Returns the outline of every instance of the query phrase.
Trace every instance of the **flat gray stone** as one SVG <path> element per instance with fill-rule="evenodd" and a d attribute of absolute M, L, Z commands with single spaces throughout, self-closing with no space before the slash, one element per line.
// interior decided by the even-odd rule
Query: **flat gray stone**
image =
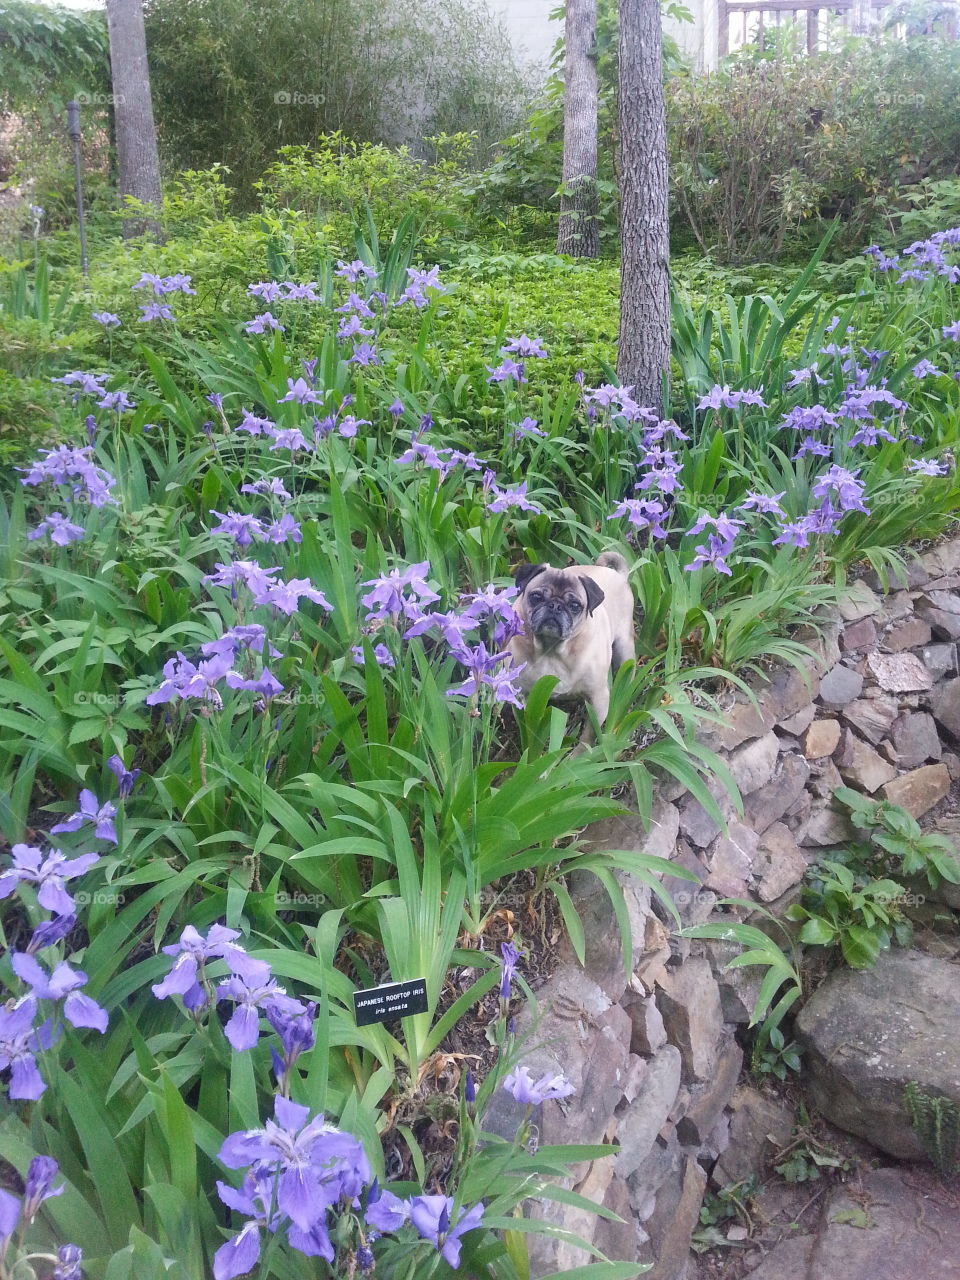
<path fill-rule="evenodd" d="M 863 688 L 863 677 L 857 672 L 841 663 L 834 666 L 821 680 L 819 695 L 824 706 L 838 709 L 859 698 Z"/>
<path fill-rule="evenodd" d="M 943 641 L 955 640 L 960 638 L 960 614 L 926 605 L 919 605 L 917 611 L 919 616 L 926 620 L 930 625 L 935 639 Z"/>
<path fill-rule="evenodd" d="M 708 875 L 706 882 L 707 887 L 724 896 L 743 896 L 757 850 L 759 838 L 754 830 L 739 822 L 730 821 L 727 835 L 719 835 L 706 852 Z"/>
<path fill-rule="evenodd" d="M 881 607 L 881 601 L 865 582 L 859 581 L 852 584 L 848 590 L 839 598 L 838 605 L 840 615 L 846 623 L 852 623 L 871 616 L 879 612 Z"/>
<path fill-rule="evenodd" d="M 960 679 L 950 679 L 937 686 L 930 695 L 930 705 L 932 713 L 937 722 L 955 738 L 960 739 Z"/>
<path fill-rule="evenodd" d="M 774 773 L 780 749 L 779 741 L 776 734 L 772 731 L 740 747 L 730 754 L 728 763 L 732 775 L 742 796 L 747 796 L 769 782 Z"/>
<path fill-rule="evenodd" d="M 898 717 L 891 728 L 891 742 L 896 754 L 897 763 L 903 768 L 912 769 L 929 761 L 939 761 L 943 752 L 933 717 L 925 712 L 907 712 Z"/>
<path fill-rule="evenodd" d="M 922 651 L 922 659 L 925 666 L 935 681 L 939 680 L 948 675 L 956 675 L 958 669 L 957 660 L 957 646 L 952 643 L 926 645 Z"/>
<path fill-rule="evenodd" d="M 754 874 L 758 881 L 757 896 L 765 903 L 773 902 L 794 885 L 802 881 L 807 869 L 807 860 L 788 827 L 781 823 L 775 823 L 762 835 L 758 852 L 754 862 Z"/>
<path fill-rule="evenodd" d="M 831 972 L 802 1008 L 795 1023 L 795 1036 L 806 1052 L 806 1084 L 814 1104 L 828 1120 L 898 1158 L 915 1159 L 924 1154 L 903 1101 L 903 1088 L 913 1080 L 923 1091 L 948 1098 L 960 1105 L 960 966 L 910 950 L 893 949 L 881 954 L 874 968 L 859 971 L 843 967 Z"/>
<path fill-rule="evenodd" d="M 896 768 L 883 758 L 872 748 L 855 735 L 852 730 L 846 729 L 844 733 L 840 751 L 835 759 L 841 775 L 848 784 L 871 794 L 885 783 L 889 782 L 896 777 Z"/>
<path fill-rule="evenodd" d="M 615 1174 L 625 1180 L 641 1167 L 650 1154 L 657 1136 L 667 1120 L 680 1088 L 681 1072 L 681 1054 L 673 1044 L 664 1044 L 651 1060 L 643 1090 L 625 1110 L 617 1123 L 616 1140 L 622 1148 L 613 1161 Z"/>
<path fill-rule="evenodd" d="M 772 823 L 781 819 L 801 796 L 810 774 L 810 767 L 805 759 L 797 753 L 786 753 L 781 756 L 775 773 L 770 782 L 747 797 L 744 803 L 744 823 L 761 835 Z"/>
<path fill-rule="evenodd" d="M 841 717 L 859 732 L 861 736 L 874 745 L 879 745 L 888 734 L 898 713 L 897 703 L 888 697 L 879 696 L 874 698 L 856 700 L 841 710 Z"/>
<path fill-rule="evenodd" d="M 755 1172 L 760 1172 L 778 1149 L 789 1142 L 793 1123 L 793 1113 L 781 1103 L 776 1102 L 750 1085 L 740 1085 L 736 1090 L 730 1104 L 732 1112 L 729 1145 L 720 1158 L 711 1176 L 713 1185 L 722 1186 L 741 1181 Z"/>
<path fill-rule="evenodd" d="M 670 1042 L 678 1047 L 683 1058 L 684 1078 L 697 1081 L 709 1078 L 715 1066 L 722 1024 L 722 1015 L 718 988 L 708 960 L 703 957 L 691 957 L 677 969 L 664 975 L 659 981 L 657 999 Z"/>
<path fill-rule="evenodd" d="M 960 1216 L 957 1212 L 955 1193 L 918 1170 L 891 1167 L 875 1169 L 862 1168 L 857 1185 L 834 1187 L 822 1219 L 824 1225 L 811 1252 L 806 1280 L 919 1280 L 956 1280 L 960 1274 Z"/>

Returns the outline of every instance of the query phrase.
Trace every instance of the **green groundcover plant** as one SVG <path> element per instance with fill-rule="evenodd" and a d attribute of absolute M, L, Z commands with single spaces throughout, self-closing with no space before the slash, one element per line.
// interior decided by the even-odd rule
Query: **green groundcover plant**
<path fill-rule="evenodd" d="M 892 258 L 873 252 L 861 288 L 838 315 L 798 282 L 786 299 L 733 299 L 723 318 L 679 333 L 674 416 L 661 417 L 613 382 L 551 376 L 548 341 L 503 323 L 474 358 L 445 337 L 456 285 L 438 267 L 418 265 L 415 238 L 359 238 L 354 259 L 272 257 L 276 271 L 222 300 L 211 274 L 135 269 L 123 291 L 88 308 L 100 335 L 81 366 L 57 371 L 59 440 L 13 470 L 0 511 L 0 828 L 13 850 L 0 869 L 3 939 L 0 1065 L 8 1098 L 0 1119 L 0 1268 L 48 1275 L 227 1277 L 356 1274 L 524 1276 L 526 1231 L 555 1229 L 521 1214 L 530 1196 L 582 1203 L 553 1181 L 567 1165 L 612 1148 L 537 1148 L 531 1119 L 508 1144 L 481 1128 L 492 1092 L 505 1086 L 524 1107 L 569 1091 L 568 1081 L 530 1080 L 508 1018 L 522 935 L 498 956 L 489 939 L 505 894 L 527 885 L 526 932 L 551 903 L 582 956 L 584 934 L 562 876 L 574 866 L 593 871 L 611 896 L 629 957 L 629 921 L 615 873 L 629 870 L 661 893 L 662 861 L 615 849 L 585 851 L 578 837 L 589 824 L 624 812 L 610 791 L 630 786 L 647 814 L 655 778 L 670 774 L 716 813 L 705 775 L 733 784 L 692 732 L 720 684 L 776 658 L 799 662 L 804 650 L 789 629 L 809 622 L 858 560 L 894 572 L 908 537 L 939 533 L 956 507 L 956 322 L 952 230 Z M 614 544 L 629 552 L 641 613 L 637 659 L 615 674 L 609 717 L 596 748 L 571 757 L 565 712 L 549 705 L 550 681 L 521 697 L 506 646 L 519 625 L 509 573 L 525 560 L 586 559 Z M 429 1091 L 457 1026 L 487 1008 L 491 1058 L 478 1085 L 462 1069 L 447 1092 Z M 427 1009 L 393 1024 L 356 1025 L 353 994 L 381 982 L 424 979 Z M 601 1258 L 602 1275 L 636 1274 Z M 765 989 L 767 1008 L 790 972 Z"/>

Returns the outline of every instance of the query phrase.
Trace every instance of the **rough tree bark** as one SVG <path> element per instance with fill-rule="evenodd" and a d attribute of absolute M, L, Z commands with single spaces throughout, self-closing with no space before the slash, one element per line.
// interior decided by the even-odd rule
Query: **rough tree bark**
<path fill-rule="evenodd" d="M 597 194 L 598 76 L 595 48 L 597 17 L 597 0 L 566 0 L 563 182 L 556 252 L 582 258 L 595 258 L 599 251 L 598 202 Z"/>
<path fill-rule="evenodd" d="M 617 373 L 622 384 L 634 386 L 633 396 L 639 404 L 662 410 L 663 376 L 669 371 L 670 325 L 668 183 L 665 107 L 663 87 L 661 16 L 659 0 L 620 0 L 619 68 L 621 299 Z"/>
<path fill-rule="evenodd" d="M 148 69 L 144 20 L 141 0 L 106 0 L 119 177 L 119 190 L 122 202 L 128 195 L 160 212 L 161 184 L 157 142 Z M 147 232 L 158 234 L 159 225 L 155 218 L 125 218 L 124 235 L 129 237 Z"/>

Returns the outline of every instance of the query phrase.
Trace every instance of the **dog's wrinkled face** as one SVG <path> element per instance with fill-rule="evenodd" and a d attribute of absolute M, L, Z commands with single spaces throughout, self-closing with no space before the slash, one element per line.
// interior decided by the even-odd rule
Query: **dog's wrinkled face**
<path fill-rule="evenodd" d="M 516 582 L 522 593 L 518 605 L 528 629 L 538 640 L 548 645 L 557 644 L 573 635 L 604 599 L 604 592 L 593 580 L 572 570 L 558 570 L 542 565 L 523 565 L 516 575 Z"/>

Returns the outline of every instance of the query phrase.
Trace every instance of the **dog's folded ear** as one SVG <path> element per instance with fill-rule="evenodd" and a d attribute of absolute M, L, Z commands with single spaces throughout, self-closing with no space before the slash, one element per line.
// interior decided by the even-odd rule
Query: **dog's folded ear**
<path fill-rule="evenodd" d="M 520 566 L 515 573 L 515 582 L 520 592 L 524 591 L 528 583 L 536 576 L 545 571 L 549 566 L 542 564 L 535 565 L 527 563 Z"/>
<path fill-rule="evenodd" d="M 605 597 L 605 593 L 593 579 L 581 575 L 580 580 L 584 587 L 587 600 L 587 607 L 588 613 L 592 615 L 594 611 L 603 601 Z"/>

